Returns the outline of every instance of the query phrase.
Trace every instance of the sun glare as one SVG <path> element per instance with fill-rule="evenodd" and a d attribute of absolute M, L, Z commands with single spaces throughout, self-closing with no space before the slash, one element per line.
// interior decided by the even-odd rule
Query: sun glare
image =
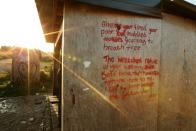
<path fill-rule="evenodd" d="M 35 0 L 0 0 L 1 4 L 0 5 L 0 19 L 1 17 L 0 26 L 0 46 L 15 46 L 29 48 L 34 48 L 42 50 L 48 52 L 52 52 L 53 50 L 53 45 L 51 44 L 46 43 L 41 25 L 39 18 L 38 12 L 36 6 Z"/>

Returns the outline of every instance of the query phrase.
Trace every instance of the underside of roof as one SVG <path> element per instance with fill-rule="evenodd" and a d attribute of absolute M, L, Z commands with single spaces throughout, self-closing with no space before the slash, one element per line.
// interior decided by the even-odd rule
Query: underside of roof
<path fill-rule="evenodd" d="M 196 6 L 185 1 L 181 0 L 163 0 L 162 8 L 162 12 L 166 12 L 168 13 L 177 15 L 192 19 L 196 20 Z"/>
<path fill-rule="evenodd" d="M 57 37 L 59 29 L 60 29 L 62 23 L 63 17 L 63 0 L 35 0 L 36 2 L 37 7 L 40 19 L 45 36 L 45 37 L 48 43 L 49 42 L 54 43 Z"/>

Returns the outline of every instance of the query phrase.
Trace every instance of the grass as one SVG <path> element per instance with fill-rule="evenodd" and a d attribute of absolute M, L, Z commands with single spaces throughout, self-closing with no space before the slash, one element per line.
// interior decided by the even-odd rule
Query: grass
<path fill-rule="evenodd" d="M 13 53 L 13 47 L 4 47 L 6 46 L 0 48 L 0 60 L 7 59 L 11 58 Z"/>
<path fill-rule="evenodd" d="M 9 73 L 0 73 L 0 97 L 9 97 L 22 96 L 26 94 L 27 92 L 27 88 L 21 87 L 13 86 L 13 83 L 11 81 L 11 77 Z M 40 72 L 40 87 L 35 89 L 36 91 L 33 92 L 48 94 L 52 86 L 52 84 L 51 69 L 49 73 L 48 71 L 49 71 L 48 67 L 46 71 L 44 69 L 41 71 Z"/>
<path fill-rule="evenodd" d="M 8 92 L 11 86 L 10 75 L 11 74 L 5 73 L 0 73 L 0 97 L 4 97 L 7 96 L 7 92 Z"/>
<path fill-rule="evenodd" d="M 41 88 L 41 92 L 44 93 L 51 93 L 50 90 L 51 88 L 52 90 L 52 72 L 53 62 L 52 60 L 48 58 L 49 59 L 41 59 L 40 68 L 40 78 L 41 86 L 40 84 Z"/>

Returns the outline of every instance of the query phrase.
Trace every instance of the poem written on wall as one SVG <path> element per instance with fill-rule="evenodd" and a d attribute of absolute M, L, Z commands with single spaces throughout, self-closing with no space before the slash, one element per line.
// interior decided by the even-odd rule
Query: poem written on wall
<path fill-rule="evenodd" d="M 142 95 L 147 95 L 152 98 L 157 95 L 152 93 L 153 88 L 155 88 L 155 78 L 159 76 L 159 72 L 158 68 L 159 64 L 159 60 L 155 57 L 147 57 L 139 55 L 141 53 L 134 53 L 138 55 L 130 55 L 134 52 L 140 52 L 152 44 L 154 44 L 153 37 L 159 30 L 156 28 L 151 27 L 146 24 L 143 25 L 134 23 L 128 24 L 118 23 L 104 20 L 99 23 L 100 28 L 99 33 L 102 43 L 103 57 L 102 55 L 103 65 L 102 70 L 100 75 L 105 85 L 106 90 L 108 93 L 109 99 L 126 99 L 131 96 Z"/>

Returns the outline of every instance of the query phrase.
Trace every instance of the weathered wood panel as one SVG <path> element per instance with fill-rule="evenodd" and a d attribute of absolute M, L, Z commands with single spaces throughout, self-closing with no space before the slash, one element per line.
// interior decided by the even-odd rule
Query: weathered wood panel
<path fill-rule="evenodd" d="M 14 86 L 17 87 L 26 89 L 26 94 L 31 94 L 35 93 L 34 91 L 39 88 L 40 80 L 40 51 L 22 48 L 16 48 L 14 51 L 12 61 L 12 78 Z"/>
<path fill-rule="evenodd" d="M 97 7 L 74 3 L 74 5 L 67 2 L 65 5 L 64 18 L 64 38 L 63 49 L 64 51 L 63 62 L 63 130 L 80 131 L 80 130 L 91 131 L 108 131 L 131 130 L 138 131 L 142 130 L 149 131 L 153 131 L 157 130 L 157 109 L 159 77 L 159 69 L 161 26 L 161 20 L 152 18 L 138 17 L 133 15 Z"/>
<path fill-rule="evenodd" d="M 195 59 L 196 55 L 196 26 L 195 21 L 193 21 L 183 18 L 166 14 L 163 14 L 162 29 L 161 59 L 160 72 L 161 72 L 159 94 L 159 120 L 158 129 L 161 131 L 196 131 L 196 89 L 195 87 L 196 83 L 195 78 L 196 80 L 196 67 L 195 69 L 196 61 Z"/>

